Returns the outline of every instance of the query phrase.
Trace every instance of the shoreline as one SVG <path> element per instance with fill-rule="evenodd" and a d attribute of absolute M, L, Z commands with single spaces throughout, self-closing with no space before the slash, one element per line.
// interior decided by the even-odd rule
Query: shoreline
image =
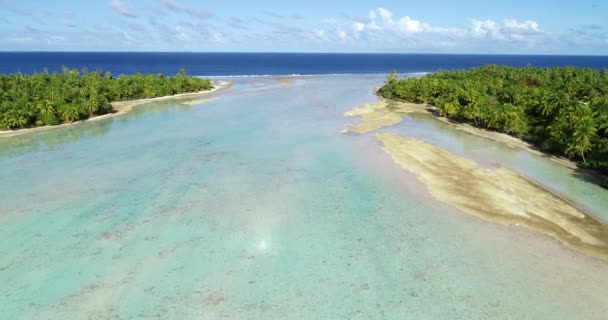
<path fill-rule="evenodd" d="M 30 128 L 15 130 L 10 130 L 0 131 L 0 139 L 23 135 L 31 133 L 45 131 L 57 128 L 63 128 L 84 123 L 91 122 L 113 118 L 130 112 L 134 108 L 141 105 L 153 102 L 164 101 L 178 99 L 198 98 L 206 96 L 210 94 L 226 90 L 232 87 L 235 83 L 224 81 L 218 81 L 214 83 L 214 88 L 210 90 L 188 93 L 184 93 L 167 96 L 124 101 L 111 102 L 114 112 L 96 116 L 83 120 L 49 126 L 45 126 Z"/>
<path fill-rule="evenodd" d="M 500 143 L 514 149 L 517 148 L 523 149 L 533 154 L 541 156 L 560 164 L 573 170 L 579 170 L 590 179 L 598 179 L 593 177 L 593 173 L 587 169 L 579 167 L 574 161 L 566 158 L 549 154 L 540 150 L 533 145 L 519 138 L 507 134 L 476 127 L 466 123 L 460 123 L 438 115 L 434 112 L 436 109 L 433 105 L 393 101 L 381 98 L 381 101 L 386 104 L 387 108 L 393 107 L 408 113 L 415 113 L 431 115 L 434 119 L 453 126 L 454 128 L 463 132 Z"/>

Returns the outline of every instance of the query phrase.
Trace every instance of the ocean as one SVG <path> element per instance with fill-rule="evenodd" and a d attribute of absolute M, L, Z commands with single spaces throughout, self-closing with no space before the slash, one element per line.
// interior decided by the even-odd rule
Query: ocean
<path fill-rule="evenodd" d="M 608 69 L 608 56 L 570 56 L 506 55 L 386 54 L 344 54 L 322 53 L 157 53 L 65 52 L 0 52 L 0 74 L 7 74 L 19 72 L 28 74 L 41 72 L 46 68 L 51 72 L 60 71 L 62 66 L 80 69 L 86 66 L 90 70 L 101 69 L 115 74 L 152 73 L 174 74 L 183 68 L 189 75 L 203 76 L 286 75 L 349 74 L 383 74 L 395 71 L 402 73 L 422 73 L 440 70 L 467 69 L 488 64 L 515 66 L 521 67 L 529 65 L 537 67 L 568 66 L 586 67 L 598 69 Z"/>

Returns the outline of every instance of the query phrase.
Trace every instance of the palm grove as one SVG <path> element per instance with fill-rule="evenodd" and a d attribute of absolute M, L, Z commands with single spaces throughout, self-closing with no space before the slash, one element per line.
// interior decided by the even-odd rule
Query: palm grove
<path fill-rule="evenodd" d="M 399 80 L 393 72 L 377 94 L 389 99 L 419 103 L 428 103 L 436 106 L 438 114 L 456 121 L 465 122 L 478 127 L 505 133 L 521 138 L 532 143 L 542 150 L 547 152 L 566 156 L 578 162 L 581 166 L 597 170 L 608 175 L 608 71 L 570 67 L 538 68 L 518 68 L 490 65 L 465 71 L 442 71 L 419 78 L 412 78 Z M 603 185 L 608 185 L 608 179 Z"/>
<path fill-rule="evenodd" d="M 51 73 L 45 72 L 32 75 L 14 74 L 0 76 L 0 128 L 9 129 L 16 129 L 47 125 L 52 125 L 86 119 L 92 116 L 114 112 L 110 102 L 164 96 L 212 89 L 213 87 L 209 80 L 186 76 L 183 70 L 174 76 L 168 77 L 161 74 L 156 75 L 146 74 L 122 75 L 114 78 L 109 72 L 103 73 L 99 70 L 91 73 L 85 68 L 80 72 L 75 69 L 71 70 L 63 67 L 63 73 Z"/>

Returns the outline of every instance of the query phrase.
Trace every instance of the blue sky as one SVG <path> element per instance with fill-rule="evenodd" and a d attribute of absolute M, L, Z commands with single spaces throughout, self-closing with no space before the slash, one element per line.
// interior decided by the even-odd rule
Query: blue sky
<path fill-rule="evenodd" d="M 282 1 L 223 0 L 209 1 L 179 0 L 104 0 L 92 1 L 58 0 L 50 1 L 0 0 L 0 50 L 7 51 L 223 51 L 308 52 L 498 53 L 517 54 L 579 54 L 608 55 L 608 3 L 604 0 L 554 0 L 505 0 L 500 2 L 487 0 L 444 1 L 432 0 L 402 1 L 330 1 L 326 0 Z"/>

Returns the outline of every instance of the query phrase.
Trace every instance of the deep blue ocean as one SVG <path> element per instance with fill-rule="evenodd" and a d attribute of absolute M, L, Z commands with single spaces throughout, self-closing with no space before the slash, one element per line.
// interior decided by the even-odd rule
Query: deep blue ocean
<path fill-rule="evenodd" d="M 86 66 L 90 70 L 101 69 L 115 74 L 152 73 L 174 74 L 183 68 L 190 75 L 213 76 L 261 75 L 362 74 L 387 73 L 394 70 L 400 73 L 433 72 L 439 70 L 466 69 L 487 64 L 493 64 L 513 66 L 522 66 L 531 65 L 536 67 L 569 66 L 588 67 L 598 69 L 608 69 L 608 56 L 550 56 L 528 55 L 460 55 L 432 54 L 332 54 L 320 53 L 316 54 L 304 53 L 116 53 L 50 52 L 0 52 L 0 74 L 4 74 L 20 72 L 28 74 L 43 71 L 45 67 L 51 72 L 60 70 L 61 66 L 81 69 Z"/>

